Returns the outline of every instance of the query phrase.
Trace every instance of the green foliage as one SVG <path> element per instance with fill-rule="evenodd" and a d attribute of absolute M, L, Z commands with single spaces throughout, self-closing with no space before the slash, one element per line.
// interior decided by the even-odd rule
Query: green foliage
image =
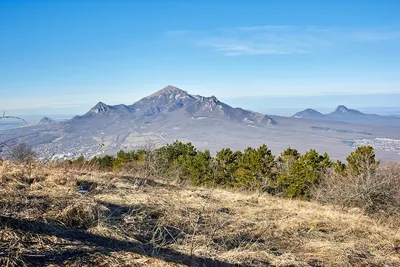
<path fill-rule="evenodd" d="M 167 144 L 167 145 L 160 148 L 156 151 L 157 157 L 159 159 L 163 161 L 170 167 L 177 163 L 178 158 L 181 156 L 185 156 L 192 157 L 196 155 L 197 151 L 195 147 L 189 142 L 190 143 L 185 144 L 179 141 L 176 141 L 172 144 Z"/>
<path fill-rule="evenodd" d="M 318 184 L 324 171 L 328 168 L 332 166 L 328 154 L 321 155 L 314 150 L 310 150 L 303 155 L 298 154 L 298 152 L 294 150 L 288 150 L 283 153 L 278 161 L 283 163 L 282 168 L 282 172 L 279 173 L 276 185 L 279 189 L 286 197 L 293 198 L 297 197 L 304 199 L 309 199 L 311 186 Z"/>
<path fill-rule="evenodd" d="M 298 161 L 301 155 L 300 154 L 296 149 L 289 148 L 282 152 L 277 161 L 278 169 L 280 173 L 289 174 L 291 169 L 292 165 Z"/>
<path fill-rule="evenodd" d="M 83 155 L 80 156 L 74 160 L 73 160 L 68 161 L 72 164 L 82 164 L 86 162 L 86 161 Z"/>
<path fill-rule="evenodd" d="M 331 167 L 336 175 L 343 177 L 348 174 L 372 174 L 379 164 L 376 160 L 374 151 L 372 147 L 359 147 L 347 157 L 347 165 L 340 161 L 332 162 L 326 153 L 322 155 L 315 150 L 311 150 L 302 155 L 295 149 L 289 148 L 283 151 L 277 159 L 265 144 L 255 149 L 249 147 L 242 152 L 229 149 L 222 149 L 212 158 L 210 151 L 199 151 L 190 143 L 184 143 L 176 141 L 153 151 L 143 149 L 136 151 L 119 151 L 116 157 L 110 156 L 96 157 L 88 161 L 103 170 L 119 170 L 127 164 L 134 163 L 140 169 L 157 170 L 157 175 L 161 175 L 173 173 L 182 182 L 189 182 L 195 185 L 209 185 L 227 187 L 238 187 L 253 190 L 259 190 L 273 194 L 281 195 L 291 198 L 309 199 L 311 195 L 311 189 L 320 183 L 322 175 Z M 87 162 L 82 155 L 70 164 L 83 164 Z"/>
<path fill-rule="evenodd" d="M 178 178 L 182 181 L 189 181 L 195 185 L 208 184 L 214 183 L 213 176 L 212 158 L 210 152 L 206 150 L 203 152 L 197 150 L 190 142 L 186 144 L 176 140 L 173 144 L 169 144 L 156 150 L 155 154 L 156 154 L 157 165 L 169 169 L 178 170 Z"/>
<path fill-rule="evenodd" d="M 228 148 L 227 149 L 223 149 L 216 154 L 215 161 L 215 183 L 219 185 L 226 186 L 233 185 L 235 180 L 239 160 L 242 156 L 242 153 L 239 151 L 234 152 Z"/>
<path fill-rule="evenodd" d="M 372 174 L 376 169 L 380 163 L 380 161 L 376 161 L 375 153 L 373 147 L 369 146 L 360 146 L 346 158 L 347 162 L 347 168 L 349 173 L 354 175 L 367 174 Z"/>
<path fill-rule="evenodd" d="M 337 175 L 344 175 L 346 172 L 347 168 L 346 164 L 345 164 L 339 160 L 337 160 L 334 164 L 333 162 L 333 166 L 334 174 Z"/>
<path fill-rule="evenodd" d="M 278 172 L 276 179 L 273 181 L 270 192 L 276 194 L 280 193 L 280 192 L 284 191 L 287 186 L 284 182 L 284 181 L 289 179 L 286 177 L 290 177 L 292 170 L 294 164 L 297 163 L 301 155 L 300 154 L 296 149 L 293 149 L 289 147 L 281 153 L 277 160 L 277 174 Z"/>
<path fill-rule="evenodd" d="M 203 152 L 196 152 L 196 155 L 190 154 L 186 154 L 178 156 L 178 163 L 181 168 L 180 178 L 185 178 L 189 180 L 192 184 L 197 185 L 205 185 L 214 184 L 215 182 L 213 178 L 212 165 L 212 158 L 209 151 L 207 150 Z"/>
<path fill-rule="evenodd" d="M 117 170 L 121 168 L 125 165 L 130 162 L 137 161 L 139 158 L 139 154 L 137 154 L 134 150 L 132 151 L 126 152 L 122 150 L 120 150 L 117 154 L 117 156 L 113 162 L 113 167 L 112 165 L 113 170 Z"/>
<path fill-rule="evenodd" d="M 113 168 L 114 163 L 115 159 L 113 156 L 107 155 L 103 157 L 95 157 L 89 161 L 91 164 L 95 164 L 98 165 L 99 168 L 103 170 L 111 171 Z"/>
<path fill-rule="evenodd" d="M 137 151 L 136 155 L 136 159 L 139 163 L 143 163 L 145 161 L 146 157 L 146 155 L 148 151 L 144 149 L 141 149 Z"/>
<path fill-rule="evenodd" d="M 271 152 L 266 145 L 263 145 L 257 149 L 247 148 L 244 152 L 238 159 L 238 167 L 236 171 L 234 186 L 247 188 L 252 189 L 256 189 L 261 188 L 266 186 L 270 180 L 272 180 L 274 176 L 273 169 L 275 165 L 274 157 Z"/>

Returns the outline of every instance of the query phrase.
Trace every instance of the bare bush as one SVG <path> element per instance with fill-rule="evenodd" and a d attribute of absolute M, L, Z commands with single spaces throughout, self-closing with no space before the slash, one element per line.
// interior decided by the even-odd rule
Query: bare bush
<path fill-rule="evenodd" d="M 10 147 L 10 142 L 11 144 L 12 140 L 8 140 L 2 141 L 0 139 L 0 154 L 2 154 L 5 147 Z M 27 123 L 28 122 L 19 117 L 6 115 L 6 114 L 4 111 L 1 117 L 0 115 L 0 120 L 3 119 L 16 119 L 21 121 L 25 123 Z"/>
<path fill-rule="evenodd" d="M 143 148 L 139 150 L 139 156 L 138 160 L 133 160 L 124 164 L 120 169 L 123 172 L 137 175 L 137 176 L 145 178 L 170 177 L 170 168 L 168 161 L 165 156 L 156 149 L 156 145 L 149 140 Z"/>
<path fill-rule="evenodd" d="M 31 146 L 25 143 L 21 143 L 13 147 L 8 151 L 7 156 L 8 159 L 19 163 L 25 163 L 32 162 L 36 157 L 36 153 Z"/>
<path fill-rule="evenodd" d="M 25 122 L 23 123 L 27 123 L 27 121 L 22 118 L 15 116 L 10 116 L 5 114 L 7 113 L 3 112 L 2 116 L 0 116 L 0 119 L 15 119 Z"/>
<path fill-rule="evenodd" d="M 313 193 L 314 197 L 317 201 L 339 205 L 344 208 L 355 207 L 363 209 L 367 214 L 374 215 L 380 214 L 386 216 L 400 216 L 400 164 L 386 164 L 377 167 L 373 173 L 352 173 L 350 172 L 339 174 L 332 171 L 326 174 L 319 185 L 315 188 Z"/>

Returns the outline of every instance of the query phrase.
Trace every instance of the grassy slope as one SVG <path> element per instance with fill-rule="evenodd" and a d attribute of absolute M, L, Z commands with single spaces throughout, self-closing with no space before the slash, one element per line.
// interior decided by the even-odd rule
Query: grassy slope
<path fill-rule="evenodd" d="M 70 266 L 94 265 L 113 266 L 178 266 L 182 265 L 205 266 L 230 266 L 235 263 L 244 266 L 265 266 L 269 264 L 277 266 L 382 266 L 386 264 L 400 267 L 400 232 L 377 222 L 358 211 L 342 211 L 331 206 L 324 206 L 314 203 L 284 199 L 250 193 L 174 185 L 160 180 L 148 180 L 125 175 L 68 170 L 61 167 L 48 166 L 20 167 L 7 162 L 1 162 L 0 170 L 0 265 L 26 265 L 31 266 L 64 264 Z M 90 187 L 89 193 L 83 195 L 77 191 L 82 187 Z"/>

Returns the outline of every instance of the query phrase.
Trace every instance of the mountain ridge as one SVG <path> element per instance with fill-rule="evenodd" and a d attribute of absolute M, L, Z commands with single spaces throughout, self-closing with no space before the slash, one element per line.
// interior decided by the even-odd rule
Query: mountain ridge
<path fill-rule="evenodd" d="M 343 105 L 339 105 L 334 111 L 325 114 L 321 113 L 316 110 L 309 108 L 298 112 L 290 117 L 301 119 L 307 119 L 327 121 L 338 121 L 356 123 L 366 124 L 371 123 L 376 123 L 378 124 L 383 123 L 400 122 L 400 118 L 385 116 L 374 114 L 367 114 L 355 109 L 351 109 Z"/>
<path fill-rule="evenodd" d="M 343 105 L 339 105 L 334 111 L 326 115 L 340 115 L 344 114 L 359 115 L 367 115 L 359 111 L 354 109 L 350 109 Z M 371 115 L 377 115 L 375 114 L 368 114 Z"/>
<path fill-rule="evenodd" d="M 181 111 L 181 116 L 187 119 L 191 118 L 204 117 L 219 119 L 228 119 L 240 123 L 262 125 L 274 125 L 278 124 L 275 120 L 267 115 L 252 111 L 245 110 L 241 108 L 234 108 L 227 104 L 220 101 L 217 97 L 213 96 L 208 97 L 197 95 L 192 95 L 182 89 L 169 85 L 164 88 L 148 96 L 144 97 L 131 105 L 126 105 L 122 104 L 116 105 L 108 105 L 103 102 L 98 103 L 85 114 L 81 116 L 76 116 L 75 119 L 88 119 L 94 117 L 105 116 L 128 117 L 134 119 L 152 118 L 160 114 L 172 114 Z"/>

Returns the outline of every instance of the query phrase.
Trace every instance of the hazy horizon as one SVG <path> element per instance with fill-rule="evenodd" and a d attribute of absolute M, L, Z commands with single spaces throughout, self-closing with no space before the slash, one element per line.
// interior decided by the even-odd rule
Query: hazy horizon
<path fill-rule="evenodd" d="M 400 103 L 400 94 L 373 94 L 371 95 L 330 95 L 287 97 L 262 97 L 264 96 L 255 97 L 227 98 L 216 96 L 219 100 L 234 107 L 239 107 L 265 114 L 283 116 L 290 116 L 299 111 L 309 108 L 315 109 L 322 113 L 328 113 L 332 111 L 339 105 L 344 105 L 350 108 L 359 110 L 363 112 L 368 113 L 389 116 L 400 116 L 400 108 L 397 103 Z M 114 105 L 123 104 L 130 105 L 139 100 L 140 98 L 131 101 L 127 100 L 124 102 L 114 102 L 110 103 L 105 100 L 94 100 L 92 104 L 61 107 L 54 107 L 26 109 L 6 110 L 7 113 L 19 116 L 23 116 L 29 120 L 31 115 L 35 120 L 43 116 L 48 116 L 57 119 L 68 119 L 76 115 L 82 115 L 99 102 L 103 102 L 109 105 Z M 187 91 L 192 94 L 196 94 L 196 92 Z"/>

